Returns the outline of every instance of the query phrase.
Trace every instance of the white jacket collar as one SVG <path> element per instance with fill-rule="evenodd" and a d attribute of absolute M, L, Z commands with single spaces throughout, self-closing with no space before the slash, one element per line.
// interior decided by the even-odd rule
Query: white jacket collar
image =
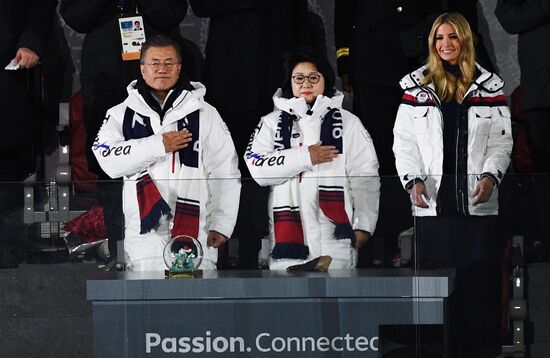
<path fill-rule="evenodd" d="M 422 80 L 423 80 L 425 76 L 424 74 L 427 68 L 427 66 L 425 65 L 410 73 L 405 76 L 401 79 L 399 83 L 402 89 L 404 90 L 408 90 L 414 88 L 423 86 L 422 85 Z"/>
<path fill-rule="evenodd" d="M 300 118 L 317 115 L 324 115 L 328 109 L 337 108 L 342 108 L 342 105 L 344 97 L 343 93 L 339 91 L 335 91 L 335 93 L 331 98 L 323 95 L 319 95 L 314 104 L 310 109 L 305 100 L 306 99 L 294 97 L 289 99 L 282 97 L 282 90 L 278 88 L 273 97 L 274 106 L 276 110 L 280 110 L 289 113 L 295 114 Z"/>
<path fill-rule="evenodd" d="M 468 93 L 478 88 L 481 88 L 489 93 L 493 93 L 501 90 L 504 86 L 504 80 L 496 74 L 488 71 L 481 66 L 476 62 L 476 66 L 481 74 L 477 77 L 469 88 Z M 423 66 L 418 69 L 408 74 L 400 80 L 400 85 L 402 89 L 407 90 L 418 87 L 422 87 L 422 80 L 424 79 L 427 66 Z M 427 85 L 433 89 L 433 85 L 431 83 Z"/>

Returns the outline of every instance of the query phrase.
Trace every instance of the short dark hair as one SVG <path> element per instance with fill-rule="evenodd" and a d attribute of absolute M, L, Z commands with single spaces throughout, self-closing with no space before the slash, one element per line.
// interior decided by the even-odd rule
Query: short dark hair
<path fill-rule="evenodd" d="M 281 87 L 282 89 L 282 96 L 286 98 L 293 98 L 291 79 L 292 73 L 297 64 L 304 62 L 309 62 L 314 64 L 318 71 L 324 77 L 325 87 L 323 95 L 330 97 L 334 95 L 335 91 L 335 74 L 333 69 L 326 57 L 322 56 L 320 52 L 310 47 L 302 47 L 287 53 L 283 57 L 283 79 Z"/>
<path fill-rule="evenodd" d="M 146 53 L 150 47 L 166 47 L 171 46 L 175 48 L 177 56 L 178 63 L 182 63 L 182 54 L 181 45 L 176 41 L 166 36 L 161 34 L 157 34 L 149 38 L 146 42 L 142 44 L 140 59 L 140 63 L 143 64 Z"/>

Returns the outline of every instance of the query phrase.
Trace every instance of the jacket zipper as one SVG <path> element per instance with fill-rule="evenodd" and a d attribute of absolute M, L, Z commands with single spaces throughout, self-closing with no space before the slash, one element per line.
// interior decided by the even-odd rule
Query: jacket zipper
<path fill-rule="evenodd" d="M 468 108 L 463 105 L 472 95 L 474 91 L 470 91 L 463 99 L 462 103 L 460 105 L 461 114 L 456 139 L 455 176 L 455 190 L 457 210 L 460 214 L 469 215 L 468 204 L 468 183 L 467 162 L 468 158 L 467 154 L 468 136 L 468 121 L 467 114 Z M 463 167 L 465 173 L 461 173 L 460 168 L 460 163 Z M 461 163 L 459 161 L 461 155 L 465 163 Z M 460 143 L 465 141 L 464 140 L 463 136 L 465 136 L 466 143 Z"/>
<path fill-rule="evenodd" d="M 175 152 L 172 152 L 172 174 L 176 173 L 175 172 L 175 168 L 176 154 Z"/>
<path fill-rule="evenodd" d="M 458 213 L 464 214 L 463 193 L 462 189 L 462 185 L 459 186 L 460 179 L 459 162 L 460 151 L 459 150 L 460 147 L 461 131 L 464 120 L 464 110 L 461 103 L 460 109 L 461 113 L 459 120 L 458 126 L 458 130 L 456 135 L 455 162 L 455 190 L 456 208 Z"/>
<path fill-rule="evenodd" d="M 459 144 L 461 127 L 461 123 L 459 123 L 457 136 L 456 137 L 456 145 L 455 172 L 456 170 L 455 179 L 455 191 L 457 211 L 465 215 L 469 215 L 467 195 L 468 180 L 467 169 L 467 161 L 466 163 L 466 180 L 462 181 L 462 186 L 466 188 L 465 192 L 463 187 L 463 189 L 459 198 L 459 163 Z M 435 90 L 426 85 L 420 87 L 430 92 L 435 100 L 436 106 L 439 110 L 442 122 L 442 126 L 444 126 L 444 122 L 440 105 L 440 101 Z M 465 109 L 463 105 L 473 94 L 473 90 L 471 86 L 460 105 L 461 109 L 461 115 L 460 120 L 464 123 L 465 113 Z M 467 152 L 467 136 L 466 138 L 466 154 Z M 467 153 L 464 157 L 467 159 Z M 474 80 L 474 84 L 478 85 Z M 467 126 L 466 128 L 466 136 L 467 134 Z M 462 205 L 460 205 L 460 201 L 462 201 Z M 438 204 L 438 206 L 438 212 L 440 209 Z"/>

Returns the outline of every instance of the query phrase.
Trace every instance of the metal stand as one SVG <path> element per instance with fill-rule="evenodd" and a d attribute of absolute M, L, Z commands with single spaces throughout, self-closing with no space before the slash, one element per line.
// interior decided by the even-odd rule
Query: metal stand
<path fill-rule="evenodd" d="M 514 236 L 512 246 L 512 265 L 513 269 L 511 278 L 512 282 L 512 293 L 509 305 L 509 317 L 511 321 L 512 337 L 513 342 L 512 345 L 502 346 L 502 352 L 504 357 L 513 357 L 522 358 L 526 356 L 525 332 L 525 323 L 528 317 L 527 308 L 527 300 L 525 299 L 524 278 L 524 263 L 522 251 L 523 251 L 523 236 Z"/>
<path fill-rule="evenodd" d="M 69 122 L 69 103 L 60 103 L 59 110 L 59 120 L 58 131 L 60 139 L 59 156 L 59 164 L 57 165 L 55 178 L 51 179 L 46 183 L 47 201 L 47 205 L 44 206 L 44 210 L 35 210 L 35 187 L 38 182 L 35 172 L 24 181 L 24 213 L 23 220 L 25 224 L 32 224 L 36 223 L 49 224 L 49 230 L 41 230 L 41 238 L 51 238 L 52 242 L 56 239 L 61 238 L 65 240 L 67 235 L 61 229 L 62 225 L 85 212 L 83 211 L 71 211 L 69 204 L 71 189 L 71 172 L 70 167 L 68 138 Z"/>

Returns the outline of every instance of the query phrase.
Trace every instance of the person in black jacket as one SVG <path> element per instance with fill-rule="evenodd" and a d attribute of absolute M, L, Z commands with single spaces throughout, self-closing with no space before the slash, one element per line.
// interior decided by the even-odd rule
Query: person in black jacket
<path fill-rule="evenodd" d="M 133 80 L 141 77 L 140 73 L 139 60 L 123 61 L 121 53 L 122 49 L 118 19 L 120 15 L 132 16 L 139 15 L 143 17 L 142 27 L 145 31 L 146 38 L 161 33 L 175 39 L 180 39 L 179 24 L 186 16 L 188 5 L 186 0 L 158 0 L 154 1 L 138 0 L 117 1 L 105 0 L 61 0 L 60 13 L 68 25 L 76 31 L 86 35 L 83 42 L 80 79 L 84 103 L 84 121 L 87 134 L 86 143 L 89 170 L 98 174 L 99 178 L 107 181 L 98 183 L 98 202 L 104 207 L 106 224 L 108 228 L 109 246 L 111 257 L 116 257 L 116 241 L 122 239 L 123 226 L 121 184 L 117 181 L 113 182 L 100 168 L 91 150 L 93 142 L 108 109 L 123 101 L 127 97 L 126 87 Z M 186 56 L 183 57 L 183 67 L 185 67 Z"/>
<path fill-rule="evenodd" d="M 550 0 L 498 0 L 495 12 L 497 18 L 507 32 L 513 34 L 518 34 L 518 55 L 521 74 L 520 85 L 521 89 L 520 106 L 527 122 L 529 147 L 534 163 L 533 172 L 537 174 L 534 178 L 536 194 L 533 200 L 537 213 L 534 237 L 530 238 L 531 243 L 535 248 L 541 244 L 545 252 L 534 252 L 535 259 L 550 259 L 550 226 L 548 219 L 550 212 L 548 205 L 550 198 L 550 144 L 547 137 L 550 132 L 550 55 Z"/>
<path fill-rule="evenodd" d="M 420 2 L 412 0 L 380 0 L 367 2 L 355 0 L 336 0 L 335 5 L 335 41 L 337 52 L 338 73 L 342 77 L 344 89 L 354 93 L 354 113 L 357 114 L 372 135 L 379 159 L 381 175 L 392 175 L 396 174 L 392 150 L 393 124 L 402 93 L 398 85 L 403 73 L 408 73 L 419 66 L 425 58 L 426 41 L 424 36 L 428 28 L 427 18 L 440 10 L 439 0 L 429 0 Z"/>
<path fill-rule="evenodd" d="M 397 250 L 397 238 L 400 231 L 409 228 L 412 224 L 405 198 L 397 178 L 383 176 L 396 176 L 395 161 L 392 149 L 393 139 L 393 126 L 402 94 L 399 83 L 403 73 L 408 73 L 419 66 L 425 57 L 427 48 L 426 33 L 430 24 L 428 17 L 440 9 L 439 0 L 416 1 L 412 0 L 379 0 L 373 1 L 349 0 L 336 0 L 334 26 L 338 73 L 342 80 L 343 89 L 353 93 L 353 112 L 360 118 L 372 137 L 380 165 L 379 171 L 382 181 L 379 221 L 375 237 L 359 255 L 359 267 L 391 258 Z M 374 251 L 370 248 L 379 238 L 384 238 L 384 257 L 370 257 Z"/>
<path fill-rule="evenodd" d="M 33 145 L 28 139 L 30 135 L 31 106 L 29 101 L 28 70 L 36 66 L 40 58 L 53 22 L 57 0 L 31 0 L 27 1 L 11 0 L 0 1 L 0 123 L 2 129 L 0 134 L 0 267 L 17 266 L 17 261 L 12 249 L 13 240 L 22 238 L 12 238 L 13 231 L 7 227 L 5 222 L 6 216 L 12 212 L 16 206 L 22 203 L 23 193 L 6 182 L 18 182 L 23 179 L 24 171 L 29 163 L 23 160 L 22 154 Z M 20 67 L 17 71 L 3 69 L 9 64 Z"/>
<path fill-rule="evenodd" d="M 258 268 L 257 255 L 260 245 L 260 239 L 268 234 L 267 189 L 259 187 L 251 178 L 243 158 L 249 138 L 260 117 L 272 111 L 272 97 L 282 80 L 282 54 L 302 45 L 315 45 L 322 29 L 315 32 L 310 24 L 306 0 L 280 0 L 276 1 L 254 0 L 225 1 L 215 0 L 190 0 L 191 7 L 198 17 L 210 17 L 210 23 L 203 80 L 207 88 L 206 100 L 217 108 L 228 126 L 234 141 L 240 162 L 239 166 L 243 179 L 238 220 L 234 235 L 239 239 L 239 264 L 241 268 Z"/>

